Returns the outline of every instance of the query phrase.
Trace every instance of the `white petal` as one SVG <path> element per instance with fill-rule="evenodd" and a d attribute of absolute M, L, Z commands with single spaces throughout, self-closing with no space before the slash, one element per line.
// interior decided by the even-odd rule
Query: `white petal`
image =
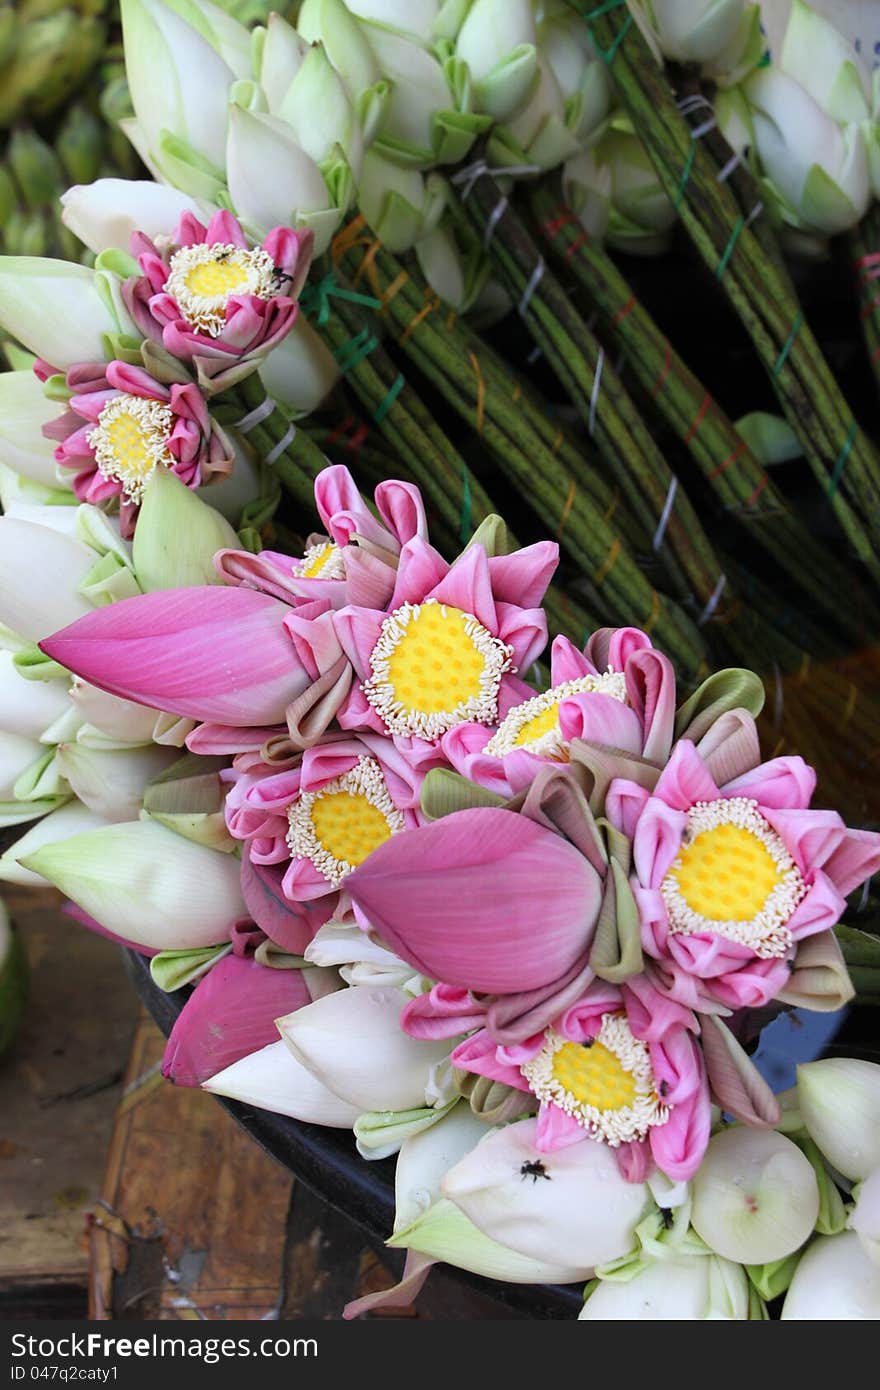
<path fill-rule="evenodd" d="M 68 685 L 65 680 L 40 681 L 23 678 L 15 667 L 12 652 L 0 650 L 0 724 L 5 731 L 35 740 L 71 707 Z"/>
<path fill-rule="evenodd" d="M 62 220 L 87 247 L 96 253 L 112 248 L 128 250 L 132 232 L 138 230 L 153 238 L 172 234 L 185 211 L 199 215 L 199 207 L 195 200 L 173 188 L 155 182 L 102 178 L 91 184 L 73 186 L 61 195 Z"/>
<path fill-rule="evenodd" d="M 819 1212 L 819 1194 L 814 1169 L 798 1147 L 777 1132 L 737 1126 L 715 1135 L 710 1141 L 705 1156 L 692 1181 L 693 1204 L 691 1216 L 693 1227 L 710 1248 L 725 1258 L 745 1264 L 762 1264 L 782 1259 L 797 1250 L 812 1232 Z"/>
<path fill-rule="evenodd" d="M 260 365 L 259 374 L 267 393 L 298 415 L 310 413 L 321 405 L 339 379 L 339 369 L 335 360 L 324 342 L 303 316 L 299 316 L 292 330 Z"/>
<path fill-rule="evenodd" d="M 292 1055 L 284 1042 L 279 1041 L 241 1059 L 203 1083 L 203 1090 L 306 1122 L 336 1128 L 351 1129 L 360 1111 L 337 1097 Z"/>
<path fill-rule="evenodd" d="M 395 1174 L 395 1231 L 405 1229 L 441 1197 L 441 1182 L 446 1173 L 487 1135 L 487 1125 L 474 1114 L 465 1102 L 460 1102 L 449 1114 L 428 1129 L 407 1139 L 400 1148 Z"/>
<path fill-rule="evenodd" d="M 56 487 L 54 452 L 55 442 L 42 436 L 42 426 L 60 415 L 63 408 L 58 402 L 46 399 L 41 381 L 31 371 L 13 371 L 0 373 L 0 461 L 17 472 L 48 487 Z"/>
<path fill-rule="evenodd" d="M 160 949 L 182 949 L 213 944 L 227 939 L 234 921 L 247 912 L 240 891 L 238 858 L 199 845 L 150 820 L 116 824 L 79 834 L 26 855 L 25 866 L 44 876 L 107 929 L 135 943 Z"/>
<path fill-rule="evenodd" d="M 781 1315 L 782 1320 L 880 1320 L 880 1268 L 867 1257 L 856 1232 L 845 1232 L 839 1235 L 817 1238 L 801 1258 L 786 1296 Z"/>
<path fill-rule="evenodd" d="M 798 1069 L 798 1096 L 803 1119 L 811 1136 L 833 1167 L 850 1179 L 866 1179 L 880 1164 L 880 1065 L 859 1059 L 835 1057 L 801 1065 Z"/>
<path fill-rule="evenodd" d="M 63 371 L 76 362 L 105 360 L 103 334 L 117 332 L 118 323 L 97 292 L 94 271 L 82 265 L 47 258 L 2 256 L 0 260 L 0 327 L 36 355 Z"/>
<path fill-rule="evenodd" d="M 96 750 L 78 742 L 59 744 L 56 756 L 56 765 L 78 798 L 98 815 L 113 821 L 130 821 L 136 819 L 142 807 L 143 794 L 147 784 L 180 758 L 177 750 L 152 745 L 132 750 Z"/>
<path fill-rule="evenodd" d="M 602 1280 L 587 1300 L 579 1316 L 580 1320 L 680 1321 L 713 1318 L 744 1320 L 748 1318 L 749 1295 L 747 1277 L 741 1266 L 710 1256 L 695 1256 L 657 1260 L 628 1282 Z M 723 1309 L 713 1309 L 712 1276 L 724 1275 L 723 1288 L 732 1296 L 725 1300 Z"/>
<path fill-rule="evenodd" d="M 28 829 L 0 858 L 0 881 L 31 887 L 48 886 L 48 880 L 41 875 L 25 868 L 18 862 L 19 856 L 23 857 L 46 845 L 62 840 L 86 830 L 96 829 L 108 823 L 78 802 L 74 801 L 49 814 Z"/>
<path fill-rule="evenodd" d="M 594 1266 L 628 1253 L 636 1245 L 635 1228 L 651 1201 L 646 1185 L 624 1181 L 611 1148 L 588 1138 L 548 1154 L 536 1148 L 537 1120 L 528 1118 L 490 1134 L 444 1178 L 442 1189 L 486 1235 L 535 1259 L 556 1260 L 579 1268 L 585 1276 Z"/>
<path fill-rule="evenodd" d="M 43 526 L 9 517 L 1 517 L 0 522 L 0 622 L 30 640 L 41 640 L 91 611 L 93 607 L 76 590 L 95 562 L 96 554 L 78 540 Z"/>
<path fill-rule="evenodd" d="M 280 1033 L 295 1054 L 328 1088 L 362 1110 L 401 1110 L 424 1106 L 433 1066 L 444 1061 L 454 1045 L 454 1041 L 428 1042 L 410 1038 L 400 1027 L 400 1013 L 410 999 L 397 988 L 350 987 L 327 996 L 277 1022 Z"/>

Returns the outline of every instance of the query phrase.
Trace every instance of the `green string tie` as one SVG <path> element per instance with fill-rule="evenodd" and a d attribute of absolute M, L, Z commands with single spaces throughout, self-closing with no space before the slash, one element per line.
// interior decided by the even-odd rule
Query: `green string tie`
<path fill-rule="evenodd" d="M 735 247 L 737 241 L 745 225 L 745 220 L 742 216 L 737 219 L 728 242 L 723 252 L 716 269 L 716 278 L 721 279 L 725 272 Z"/>
<path fill-rule="evenodd" d="M 394 382 L 373 414 L 374 423 L 380 424 L 390 410 L 406 383 L 403 375 L 399 373 Z"/>
<path fill-rule="evenodd" d="M 832 499 L 837 490 L 842 473 L 854 443 L 858 430 L 857 422 L 853 419 L 846 439 L 835 463 L 828 489 L 828 497 Z"/>
<path fill-rule="evenodd" d="M 314 318 L 319 327 L 325 325 L 332 311 L 331 298 L 337 298 L 379 311 L 382 307 L 381 301 L 372 296 L 349 290 L 337 284 L 335 273 L 330 271 L 321 280 L 307 285 L 300 296 L 299 303 L 301 309 L 307 317 Z"/>
<path fill-rule="evenodd" d="M 379 339 L 365 327 L 355 336 L 333 351 L 333 355 L 342 374 L 346 374 L 379 345 Z"/>
<path fill-rule="evenodd" d="M 803 313 L 799 311 L 795 317 L 789 334 L 774 365 L 772 372 L 773 377 L 777 378 L 783 368 L 794 343 L 796 337 L 803 323 Z"/>

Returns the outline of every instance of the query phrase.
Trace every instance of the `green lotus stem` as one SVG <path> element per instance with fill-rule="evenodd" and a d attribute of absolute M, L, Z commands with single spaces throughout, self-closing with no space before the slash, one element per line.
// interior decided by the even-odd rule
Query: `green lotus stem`
<path fill-rule="evenodd" d="M 670 574 L 677 575 L 682 591 L 691 596 L 702 610 L 715 596 L 722 572 L 698 517 L 593 333 L 575 310 L 567 293 L 546 267 L 535 242 L 488 172 L 473 176 L 463 190 L 460 207 L 480 231 L 495 264 L 518 303 L 520 313 L 583 418 L 629 504 L 663 551 Z"/>
<path fill-rule="evenodd" d="M 407 383 L 385 350 L 364 323 L 361 310 L 345 300 L 335 299 L 320 328 L 338 360 L 347 365 L 344 375 L 355 396 L 397 454 L 407 476 L 419 486 L 443 533 L 457 537 L 456 549 L 467 542 L 481 521 L 490 514 L 501 514 L 470 469 L 435 422 L 413 387 Z M 552 586 L 544 602 L 552 632 L 561 632 L 582 643 L 587 633 L 602 624 L 578 603 Z M 698 667 L 683 642 L 683 669 L 689 673 Z M 518 543 L 511 534 L 511 545 Z"/>
<path fill-rule="evenodd" d="M 780 273 L 777 257 L 765 253 L 766 229 L 760 241 L 750 225 L 761 212 L 758 196 L 746 212 L 699 139 L 693 139 L 687 120 L 680 114 L 665 74 L 659 68 L 623 0 L 611 6 L 580 0 L 568 1 L 587 21 L 597 49 L 603 54 L 620 96 L 693 243 L 722 286 L 756 348 L 812 470 L 850 544 L 875 581 L 880 579 L 880 560 L 875 547 L 880 538 L 880 454 L 859 426 L 803 315 L 787 274 Z"/>
<path fill-rule="evenodd" d="M 314 510 L 314 479 L 327 462 L 320 450 L 305 430 L 294 425 L 282 409 L 268 397 L 256 372 L 220 396 L 212 409 L 220 422 L 238 429 L 257 453 L 274 468 L 285 488 L 299 504 L 308 508 L 310 513 Z M 267 404 L 275 407 L 267 412 Z"/>
<path fill-rule="evenodd" d="M 534 467 L 534 460 L 511 448 L 506 435 L 484 409 L 483 434 L 499 457 L 504 457 L 506 470 L 542 521 L 557 535 L 561 546 L 598 595 L 601 590 L 599 608 L 606 622 L 636 623 L 646 628 L 690 677 L 698 671 L 704 658 L 703 642 L 694 623 L 680 608 L 652 587 L 609 522 L 588 505 L 587 498 L 572 491 L 569 479 L 565 497 L 550 487 Z M 472 364 L 458 354 L 448 355 L 456 360 L 460 384 L 452 384 L 434 373 L 433 378 L 451 401 L 458 390 L 478 390 Z M 358 321 L 358 314 L 345 299 L 334 299 L 340 321 L 346 316 L 349 341 Z M 370 411 L 375 411 L 376 389 L 363 400 Z M 327 337 L 337 352 L 345 348 L 335 337 Z M 393 414 L 393 406 L 382 422 L 383 430 Z M 400 393 L 397 401 L 408 399 L 408 387 Z M 377 356 L 375 349 L 368 354 L 371 363 Z M 447 457 L 451 447 L 446 440 L 445 451 Z M 360 396 L 360 385 L 354 387 Z"/>
<path fill-rule="evenodd" d="M 716 400 L 687 365 L 635 295 L 619 268 L 599 243 L 587 236 L 573 211 L 563 202 L 557 181 L 544 180 L 529 187 L 528 201 L 536 224 L 560 268 L 564 267 L 585 291 L 602 318 L 602 336 L 626 358 L 627 365 L 663 419 L 687 449 L 723 509 L 742 526 L 750 542 L 758 544 L 853 641 L 864 642 L 869 631 L 877 631 L 880 618 L 864 591 L 855 595 L 853 603 L 841 608 L 839 594 L 853 588 L 853 573 L 821 544 L 793 509 Z M 880 344 L 880 314 L 875 330 Z"/>
<path fill-rule="evenodd" d="M 581 491 L 606 519 L 617 511 L 620 495 L 547 411 L 546 403 L 476 334 L 445 305 L 423 279 L 413 256 L 404 264 L 375 241 L 363 238 L 342 255 L 340 263 L 356 286 L 365 277 L 400 350 L 431 380 L 457 414 L 483 439 L 504 472 L 512 471 L 511 452 L 519 451 L 519 462 L 540 476 L 541 484 L 556 500 L 556 510 L 548 524 L 571 518 L 572 496 Z M 647 548 L 650 538 L 623 509 L 614 519 L 631 549 Z"/>
<path fill-rule="evenodd" d="M 853 270 L 860 297 L 860 318 L 864 340 L 871 368 L 876 382 L 880 387 L 880 204 L 874 202 L 859 225 L 849 233 L 848 243 L 853 263 Z"/>

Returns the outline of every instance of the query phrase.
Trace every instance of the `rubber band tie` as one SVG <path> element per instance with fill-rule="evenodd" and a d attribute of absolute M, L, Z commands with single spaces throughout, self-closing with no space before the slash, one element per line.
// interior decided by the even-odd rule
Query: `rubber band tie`
<path fill-rule="evenodd" d="M 661 516 L 652 541 L 652 548 L 654 552 L 658 552 L 662 543 L 674 502 L 678 485 L 678 477 L 672 475 Z"/>
<path fill-rule="evenodd" d="M 262 402 L 239 420 L 233 427 L 245 435 L 255 428 L 266 419 L 275 411 L 277 403 L 271 398 L 267 396 Z"/>
<path fill-rule="evenodd" d="M 545 264 L 543 256 L 539 256 L 531 275 L 526 285 L 517 307 L 517 311 L 520 317 L 525 317 L 531 299 L 538 287 L 545 271 Z"/>
<path fill-rule="evenodd" d="M 469 351 L 469 356 L 477 381 L 477 393 L 475 427 L 478 434 L 482 434 L 484 421 L 485 391 L 485 383 L 481 372 L 478 358 L 473 351 Z"/>
<path fill-rule="evenodd" d="M 700 616 L 697 620 L 699 627 L 707 623 L 714 613 L 720 600 L 727 583 L 727 579 L 726 575 L 722 573 Z"/>
<path fill-rule="evenodd" d="M 293 441 L 296 435 L 296 426 L 291 423 L 282 438 L 277 442 L 266 456 L 265 461 L 267 465 L 273 465 L 277 460 L 286 450 Z"/>

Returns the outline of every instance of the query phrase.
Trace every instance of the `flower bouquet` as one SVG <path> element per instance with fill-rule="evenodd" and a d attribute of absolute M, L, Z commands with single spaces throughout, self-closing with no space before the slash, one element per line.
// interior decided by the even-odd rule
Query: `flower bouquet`
<path fill-rule="evenodd" d="M 65 194 L 65 220 L 95 255 L 94 266 L 25 257 L 0 259 L 0 323 L 21 345 L 18 369 L 0 378 L 0 737 L 3 823 L 20 835 L 0 859 L 6 881 L 58 886 L 73 918 L 144 955 L 158 990 L 190 990 L 167 1042 L 165 1076 L 296 1120 L 353 1133 L 360 1162 L 397 1157 L 392 1247 L 407 1251 L 400 1285 L 346 1309 L 410 1302 L 437 1261 L 512 1283 L 580 1285 L 586 1319 L 828 1317 L 877 1316 L 880 1064 L 841 1055 L 802 1065 L 795 1087 L 777 1096 L 752 1056 L 763 1029 L 787 1011 L 837 1013 L 853 999 L 880 1003 L 878 937 L 841 919 L 870 905 L 880 833 L 828 806 L 857 802 L 844 755 L 873 756 L 874 699 L 843 659 L 875 632 L 877 458 L 804 321 L 779 344 L 783 315 L 800 313 L 779 240 L 738 213 L 717 275 L 773 376 L 787 421 L 763 411 L 735 427 L 632 295 L 602 241 L 657 253 L 677 213 L 706 255 L 754 179 L 801 249 L 837 232 L 847 188 L 857 224 L 868 203 L 821 165 L 800 205 L 784 188 L 771 204 L 769 154 L 744 145 L 724 180 L 686 121 L 709 96 L 674 97 L 686 78 L 723 97 L 766 76 L 756 6 L 654 4 L 591 7 L 467 0 L 412 7 L 305 0 L 293 25 L 275 14 L 253 35 L 207 0 L 122 0 L 133 119 L 126 128 L 155 182 L 100 181 Z M 487 326 L 512 305 L 555 382 L 553 410 Z M 828 525 L 813 529 L 772 468 L 800 451 L 828 492 Z M 748 570 L 710 518 L 717 503 L 758 543 L 760 564 Z M 606 337 L 543 259 L 541 237 L 607 318 Z M 605 193 L 560 204 L 553 171 L 569 162 L 569 192 L 592 160 Z M 784 50 L 793 64 L 817 20 L 796 0 Z M 877 131 L 868 110 L 844 135 L 867 163 Z M 689 176 L 667 195 L 683 131 Z M 768 688 L 774 697 L 767 754 L 758 729 Z M 520 541 L 491 501 L 505 487 Z M 839 80 L 867 100 L 854 60 Z"/>

